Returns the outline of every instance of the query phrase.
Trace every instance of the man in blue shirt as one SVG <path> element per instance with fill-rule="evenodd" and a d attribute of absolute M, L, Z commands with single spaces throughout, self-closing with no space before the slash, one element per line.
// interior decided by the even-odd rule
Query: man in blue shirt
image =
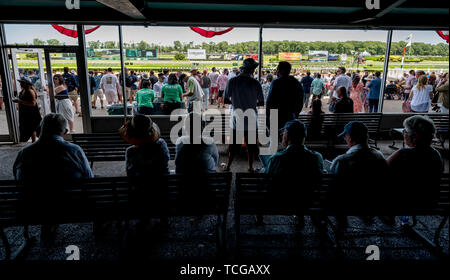
<path fill-rule="evenodd" d="M 386 161 L 382 153 L 374 148 L 369 147 L 368 141 L 369 137 L 368 133 L 368 129 L 364 123 L 357 121 L 352 121 L 345 126 L 343 131 L 339 136 L 344 138 L 349 149 L 346 153 L 335 158 L 332 163 L 329 172 L 337 175 L 338 182 L 336 186 L 331 189 L 333 200 L 335 207 L 340 209 L 345 207 L 349 209 L 354 206 L 356 208 L 373 207 L 373 203 L 384 199 L 382 196 L 388 188 L 388 183 L 385 179 L 388 175 L 388 169 Z M 341 226 L 346 227 L 347 223 L 347 219 L 341 216 L 336 218 Z"/>
<path fill-rule="evenodd" d="M 370 90 L 369 91 L 368 97 L 369 103 L 369 111 L 370 113 L 374 112 L 376 113 L 378 111 L 379 99 L 381 88 L 381 81 L 380 77 L 381 75 L 380 71 L 376 71 L 375 74 L 375 78 L 371 81 L 368 84 L 366 89 Z"/>
<path fill-rule="evenodd" d="M 305 108 L 308 108 L 309 100 L 311 92 L 311 86 L 314 79 L 309 75 L 311 75 L 310 71 L 307 71 L 306 76 L 301 79 L 301 83 L 303 87 L 304 93 L 304 98 L 303 102 L 305 106 Z"/>
<path fill-rule="evenodd" d="M 280 202 L 282 207 L 287 207 L 296 209 L 297 223 L 300 228 L 303 224 L 303 211 L 310 206 L 314 188 L 318 186 L 323 170 L 323 159 L 321 154 L 308 149 L 304 144 L 307 133 L 307 127 L 299 120 L 292 120 L 287 122 L 283 129 L 282 144 L 284 149 L 276 153 L 269 158 L 265 173 L 274 175 L 273 183 L 270 196 L 276 203 Z M 262 222 L 262 216 L 257 216 L 257 222 Z"/>
<path fill-rule="evenodd" d="M 52 217 L 54 213 L 63 207 L 71 207 L 64 202 L 62 190 L 67 186 L 79 179 L 90 178 L 94 176 L 87 159 L 82 149 L 77 145 L 65 141 L 63 137 L 67 132 L 67 120 L 60 114 L 51 113 L 45 116 L 41 123 L 41 131 L 40 138 L 35 142 L 21 149 L 18 154 L 13 166 L 13 172 L 15 179 L 21 183 L 26 190 L 24 200 L 24 204 L 27 209 L 26 213 L 40 218 L 47 217 Z M 56 228 L 53 224 L 44 224 L 41 228 L 41 242 L 50 242 L 54 235 Z"/>
<path fill-rule="evenodd" d="M 96 109 L 96 105 L 97 97 L 100 101 L 101 105 L 101 109 L 103 109 L 103 103 L 104 95 L 103 91 L 101 87 L 101 80 L 103 76 L 103 73 L 100 73 L 96 71 L 94 71 L 93 80 L 94 78 L 95 84 L 94 91 L 92 97 L 91 102 L 92 100 L 92 108 L 95 109 Z"/>
<path fill-rule="evenodd" d="M 26 182 L 32 182 L 38 187 L 37 181 L 41 180 L 45 182 L 60 180 L 59 183 L 63 186 L 65 182 L 75 179 L 88 178 L 93 177 L 93 174 L 83 150 L 77 145 L 65 141 L 63 137 L 67 132 L 67 120 L 60 114 L 51 113 L 45 116 L 41 124 L 41 131 L 40 138 L 35 142 L 21 149 L 18 154 L 13 167 L 13 172 L 16 180 Z"/>

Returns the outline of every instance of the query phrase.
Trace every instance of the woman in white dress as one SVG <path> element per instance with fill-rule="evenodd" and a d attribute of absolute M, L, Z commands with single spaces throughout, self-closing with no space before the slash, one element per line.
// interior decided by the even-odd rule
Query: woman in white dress
<path fill-rule="evenodd" d="M 74 133 L 74 114 L 72 106 L 73 106 L 69 98 L 67 86 L 65 84 L 64 78 L 58 74 L 53 77 L 53 79 L 55 86 L 54 93 L 55 91 L 55 101 L 56 113 L 62 114 L 68 122 L 69 129 L 70 133 Z"/>

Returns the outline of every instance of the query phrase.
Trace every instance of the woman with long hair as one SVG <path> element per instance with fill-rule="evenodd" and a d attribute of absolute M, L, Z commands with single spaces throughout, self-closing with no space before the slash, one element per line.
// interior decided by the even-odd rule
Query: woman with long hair
<path fill-rule="evenodd" d="M 19 94 L 19 97 L 13 100 L 14 103 L 18 103 L 19 107 L 19 120 L 20 142 L 27 142 L 30 137 L 32 138 L 32 142 L 35 142 L 37 137 L 37 131 L 41 121 L 41 117 L 39 109 L 37 103 L 37 92 L 32 83 L 28 80 L 24 78 L 20 78 L 19 82 L 22 89 Z"/>
<path fill-rule="evenodd" d="M 74 133 L 74 114 L 71 102 L 69 98 L 68 91 L 65 81 L 62 75 L 58 74 L 53 76 L 53 81 L 55 85 L 55 98 L 56 112 L 64 116 L 64 117 L 68 122 L 69 129 L 70 133 Z"/>
<path fill-rule="evenodd" d="M 352 82 L 352 86 L 349 89 L 350 93 L 350 97 L 353 101 L 354 109 L 354 113 L 359 113 L 363 111 L 363 84 L 359 75 L 357 75 L 353 78 Z"/>
<path fill-rule="evenodd" d="M 431 100 L 433 97 L 433 87 L 428 84 L 428 78 L 424 75 L 419 76 L 417 84 L 412 88 L 409 98 L 411 101 L 410 106 L 411 104 L 411 112 L 426 113 L 429 111 L 431 104 Z"/>

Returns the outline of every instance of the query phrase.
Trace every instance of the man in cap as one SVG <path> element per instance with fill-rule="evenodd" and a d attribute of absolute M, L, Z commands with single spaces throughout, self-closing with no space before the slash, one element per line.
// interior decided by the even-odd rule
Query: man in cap
<path fill-rule="evenodd" d="M 369 136 L 368 129 L 364 123 L 357 121 L 353 121 L 344 126 L 344 130 L 339 136 L 344 138 L 349 149 L 346 153 L 335 158 L 331 164 L 329 172 L 338 176 L 338 185 L 333 190 L 334 194 L 331 196 L 335 199 L 335 203 L 338 208 L 355 206 L 358 208 L 373 207 L 371 201 L 379 202 L 383 197 L 380 196 L 387 184 L 387 180 L 384 180 L 388 173 L 388 169 L 386 161 L 382 153 L 374 148 L 371 148 L 368 143 Z M 338 217 L 339 224 L 344 227 L 348 224 L 345 217 Z"/>
<path fill-rule="evenodd" d="M 233 67 L 232 70 L 233 71 L 228 74 L 228 79 L 230 79 L 239 75 L 239 71 L 238 67 Z"/>
<path fill-rule="evenodd" d="M 267 166 L 265 169 L 265 173 L 290 175 L 295 174 L 295 176 L 305 177 L 312 176 L 319 176 L 323 170 L 323 159 L 320 153 L 310 150 L 305 145 L 305 139 L 307 135 L 307 129 L 303 122 L 299 120 L 289 120 L 281 130 L 282 132 L 282 144 L 283 150 L 276 153 L 269 158 Z M 299 172 L 303 173 L 303 175 L 298 173 Z"/>
<path fill-rule="evenodd" d="M 277 197 L 284 205 L 289 204 L 298 209 L 297 216 L 300 227 L 304 221 L 302 211 L 310 206 L 311 199 L 314 187 L 320 183 L 320 179 L 323 172 L 323 159 L 320 153 L 308 149 L 305 145 L 305 139 L 307 135 L 307 129 L 303 122 L 299 120 L 289 120 L 282 129 L 282 144 L 283 150 L 276 153 L 269 158 L 265 173 L 272 174 L 276 176 L 272 195 Z M 261 222 L 261 216 L 257 219 Z M 297 183 L 301 179 L 301 184 Z"/>
<path fill-rule="evenodd" d="M 233 135 L 232 140 L 229 146 L 228 157 L 228 161 L 225 169 L 229 171 L 234 157 L 240 150 L 243 137 L 247 148 L 248 158 L 248 170 L 253 173 L 253 163 L 254 157 L 258 154 L 257 137 L 257 106 L 264 106 L 264 98 L 261 85 L 258 81 L 253 78 L 254 69 L 259 65 L 254 59 L 250 58 L 244 60 L 240 75 L 229 80 L 224 92 L 225 104 L 232 104 L 231 126 Z M 239 130 L 239 136 L 236 135 Z"/>
<path fill-rule="evenodd" d="M 202 104 L 201 103 L 203 96 L 203 91 L 200 85 L 195 76 L 197 75 L 198 69 L 196 68 L 192 68 L 190 72 L 191 74 L 190 76 L 186 76 L 184 79 L 185 82 L 187 82 L 187 92 L 182 95 L 182 98 L 187 96 L 188 102 L 188 111 L 189 113 L 194 111 L 198 113 L 201 113 Z"/>

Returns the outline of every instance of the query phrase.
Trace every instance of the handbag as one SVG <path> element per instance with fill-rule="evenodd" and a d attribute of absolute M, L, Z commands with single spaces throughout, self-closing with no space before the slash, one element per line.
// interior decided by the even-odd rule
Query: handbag
<path fill-rule="evenodd" d="M 402 105 L 402 111 L 405 113 L 411 112 L 411 104 L 409 100 L 407 100 L 403 102 Z"/>

